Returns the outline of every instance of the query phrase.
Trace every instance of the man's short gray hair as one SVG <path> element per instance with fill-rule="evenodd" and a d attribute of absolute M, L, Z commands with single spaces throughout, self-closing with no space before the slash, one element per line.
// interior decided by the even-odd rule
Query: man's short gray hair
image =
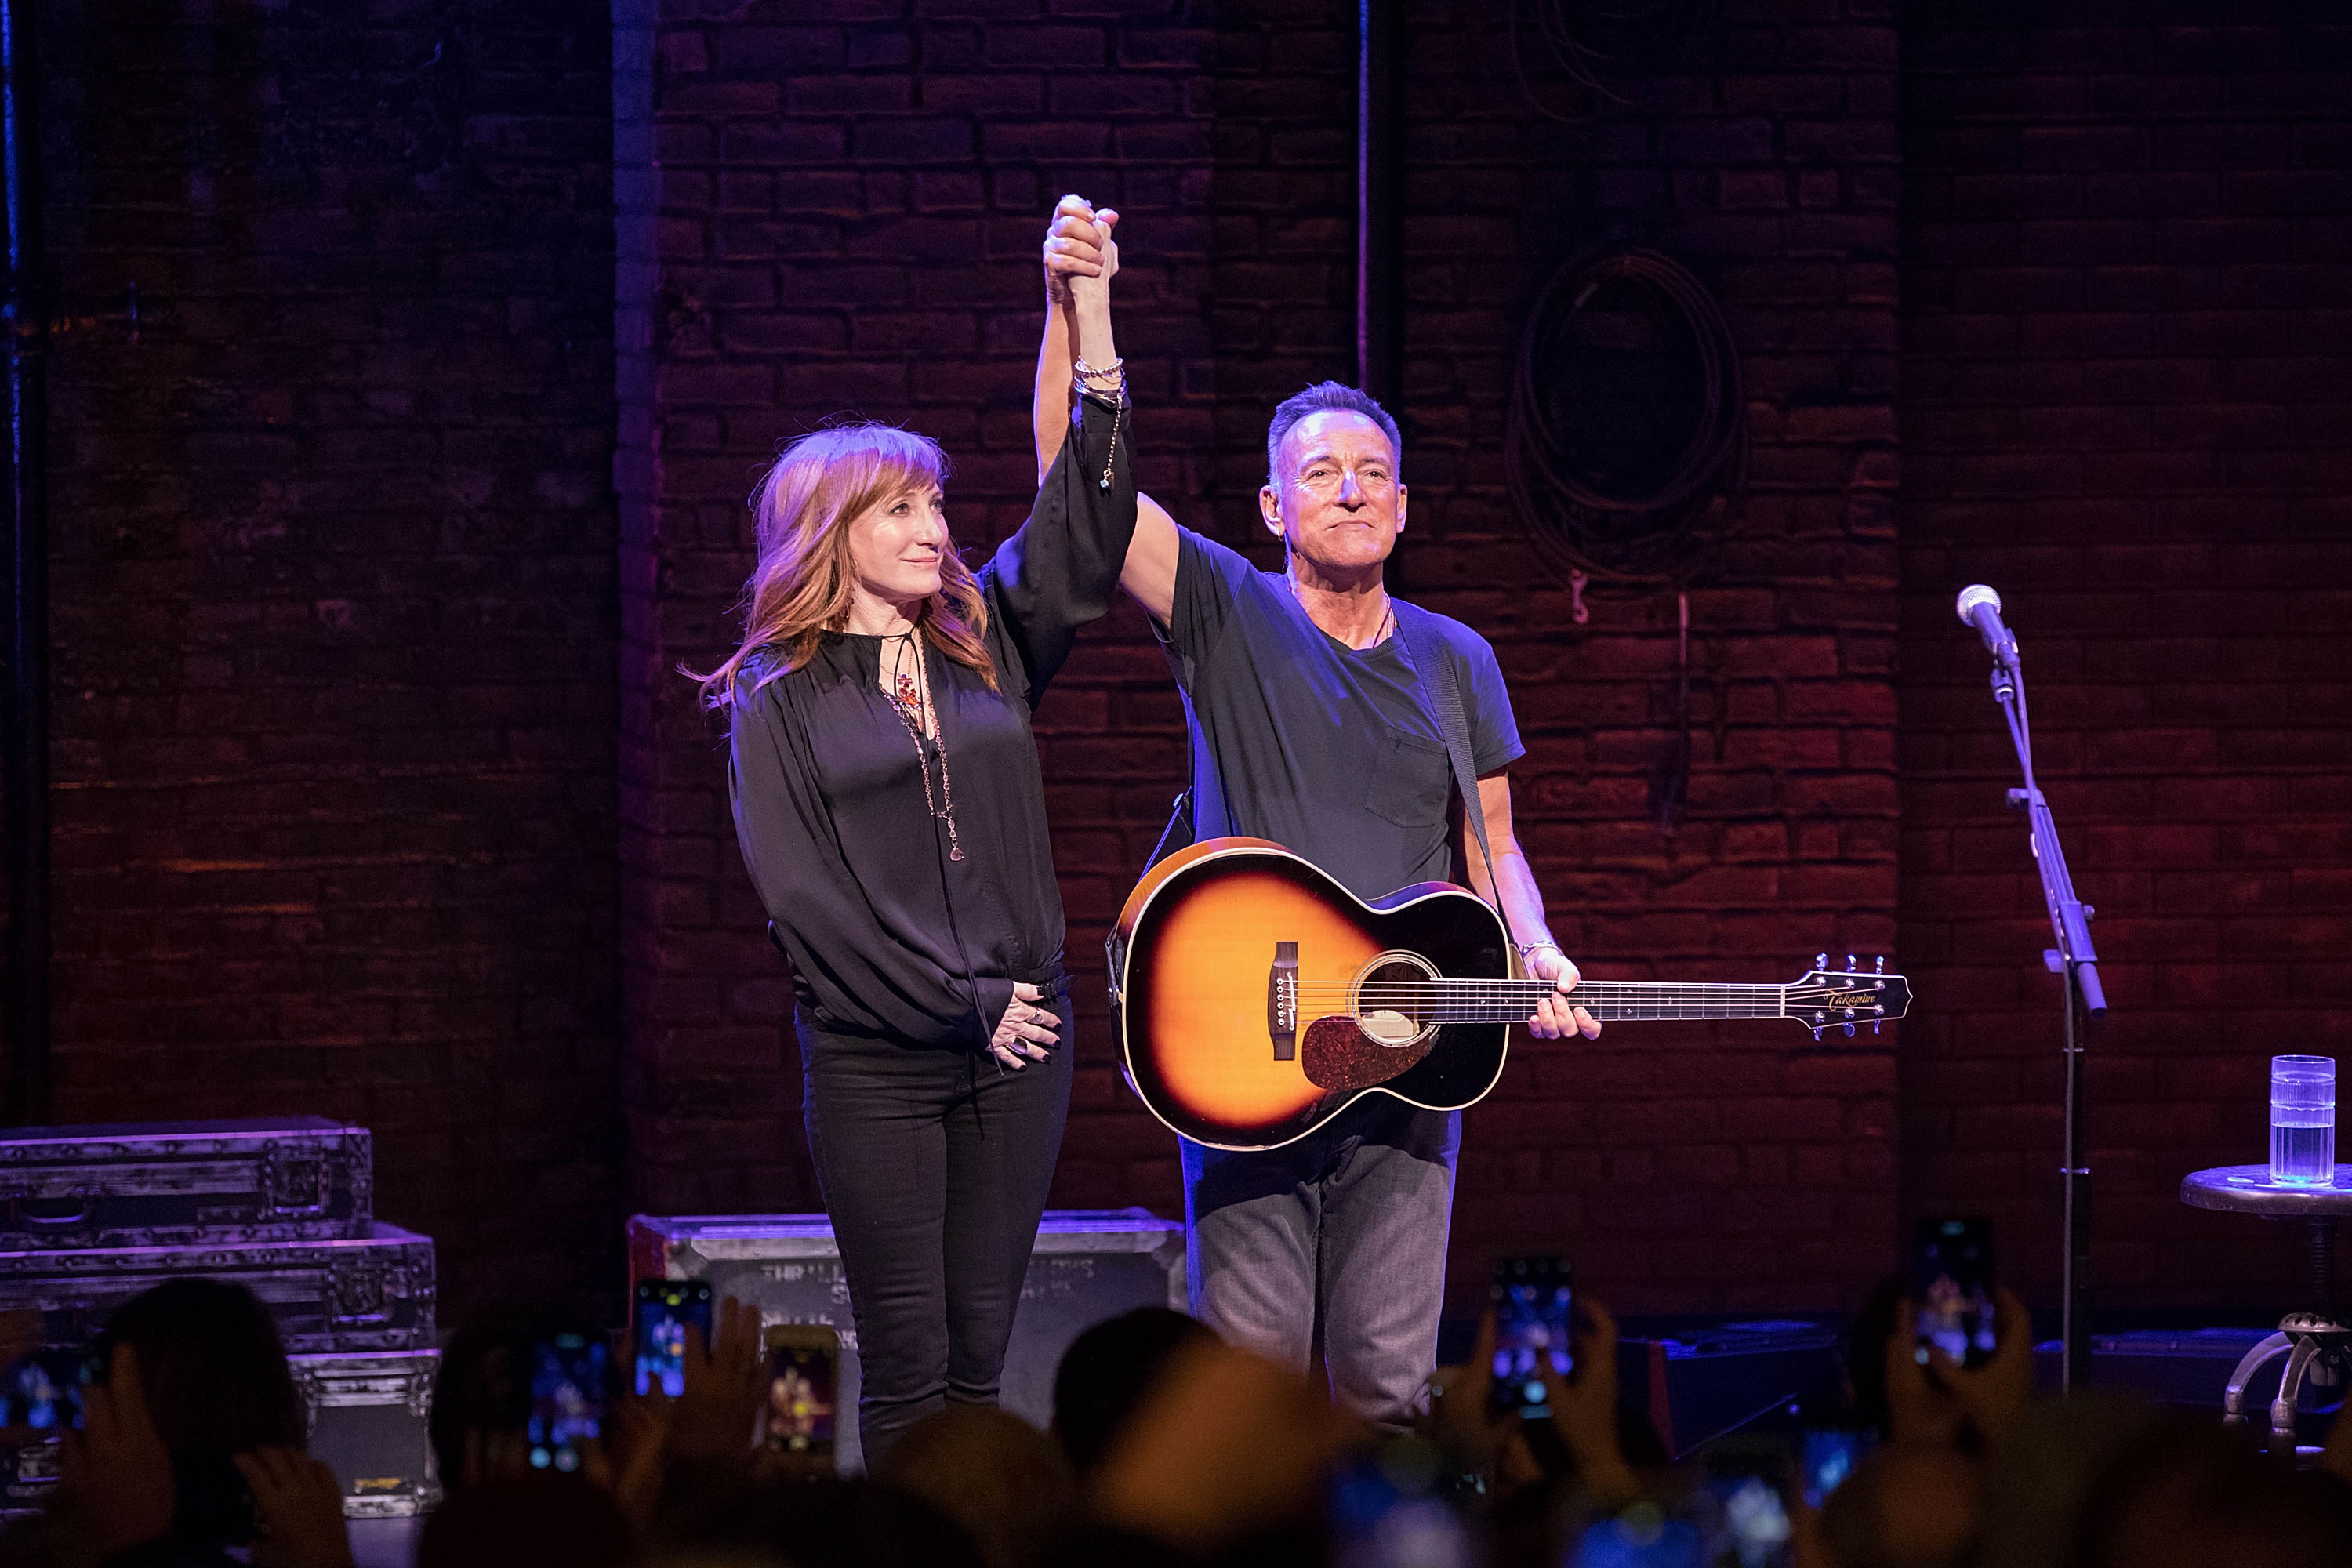
<path fill-rule="evenodd" d="M 1331 380 L 1310 385 L 1282 402 L 1274 413 L 1267 435 L 1267 483 L 1278 489 L 1281 484 L 1280 464 L 1283 442 L 1297 425 L 1314 413 L 1333 410 L 1353 412 L 1378 425 L 1391 445 L 1392 457 L 1401 470 L 1402 440 L 1397 422 L 1375 399 L 1360 390 Z"/>

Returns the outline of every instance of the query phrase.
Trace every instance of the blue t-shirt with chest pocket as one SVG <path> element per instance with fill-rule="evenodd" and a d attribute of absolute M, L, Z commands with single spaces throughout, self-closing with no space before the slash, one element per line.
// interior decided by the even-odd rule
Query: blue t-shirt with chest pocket
<path fill-rule="evenodd" d="M 1395 634 L 1369 649 L 1351 649 L 1314 625 L 1281 574 L 1262 573 L 1236 552 L 1181 527 L 1176 591 L 1165 640 L 1190 719 L 1194 837 L 1245 836 L 1273 840 L 1314 862 L 1361 898 L 1375 899 L 1407 884 L 1455 876 L 1447 822 L 1454 779 L 1433 706 Z M 1486 640 L 1456 620 L 1429 616 L 1461 692 L 1475 773 L 1484 777 L 1524 754 L 1499 665 Z"/>

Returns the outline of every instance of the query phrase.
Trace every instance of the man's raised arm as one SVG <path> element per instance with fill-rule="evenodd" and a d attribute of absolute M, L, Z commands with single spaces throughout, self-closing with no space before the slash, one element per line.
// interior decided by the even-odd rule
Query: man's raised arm
<path fill-rule="evenodd" d="M 1079 332 L 1070 279 L 1110 276 L 1118 270 L 1118 250 L 1112 237 L 1118 215 L 1106 208 L 1098 221 L 1091 205 L 1077 195 L 1065 195 L 1057 205 L 1043 249 L 1048 304 L 1033 391 L 1033 426 L 1038 473 L 1041 483 L 1061 448 L 1069 428 L 1073 378 Z M 1173 611 L 1179 538 L 1173 518 L 1147 496 L 1138 493 L 1138 521 L 1120 581 L 1121 584 L 1156 621 L 1166 624 Z"/>

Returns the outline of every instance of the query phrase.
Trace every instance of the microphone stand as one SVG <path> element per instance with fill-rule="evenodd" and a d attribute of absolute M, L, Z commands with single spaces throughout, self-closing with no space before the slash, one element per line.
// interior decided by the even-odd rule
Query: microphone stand
<path fill-rule="evenodd" d="M 2076 896 L 2052 814 L 2034 777 L 2027 705 L 2013 639 L 2005 639 L 1991 674 L 1992 691 L 2004 714 L 2025 783 L 2023 788 L 2007 791 L 2007 805 L 2027 815 L 2032 846 L 2057 946 L 2042 954 L 2047 968 L 2063 978 L 2063 1119 L 2061 1390 L 2071 1393 L 2088 1374 L 2090 1357 L 2089 1231 L 2091 1184 L 2084 1142 L 2084 1077 L 2091 1022 L 2107 1011 L 2088 924 L 2096 911 Z"/>

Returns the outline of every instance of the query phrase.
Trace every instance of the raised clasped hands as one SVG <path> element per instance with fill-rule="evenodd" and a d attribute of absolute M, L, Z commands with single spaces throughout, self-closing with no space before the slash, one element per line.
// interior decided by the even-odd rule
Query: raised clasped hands
<path fill-rule="evenodd" d="M 1078 195 L 1064 195 L 1052 215 L 1042 253 L 1049 301 L 1057 305 L 1092 289 L 1106 289 L 1118 268 L 1118 247 L 1113 235 L 1119 215 L 1112 208 L 1097 208 Z"/>
<path fill-rule="evenodd" d="M 1045 1062 L 1059 1041 L 1060 1017 L 1043 1005 L 1044 994 L 1036 985 L 1016 982 L 1013 996 L 990 1039 L 989 1050 L 1000 1064 L 1019 1070 L 1032 1062 Z"/>
<path fill-rule="evenodd" d="M 1601 1025 L 1585 1009 L 1567 999 L 1581 977 L 1578 966 L 1555 946 L 1536 947 L 1527 957 L 1526 967 L 1530 978 L 1555 982 L 1558 994 L 1545 997 L 1528 1026 L 1532 1034 L 1540 1038 L 1560 1038 L 1575 1033 L 1591 1039 L 1601 1034 Z"/>

